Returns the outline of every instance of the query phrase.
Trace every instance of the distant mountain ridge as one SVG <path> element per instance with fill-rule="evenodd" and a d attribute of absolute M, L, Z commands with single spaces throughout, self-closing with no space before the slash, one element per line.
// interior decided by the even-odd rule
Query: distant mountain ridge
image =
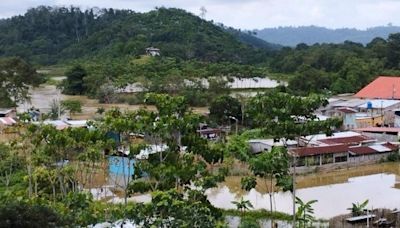
<path fill-rule="evenodd" d="M 382 26 L 372 27 L 365 30 L 360 30 L 352 28 L 334 29 L 329 29 L 324 27 L 312 26 L 289 27 L 267 28 L 253 31 L 257 34 L 256 36 L 268 42 L 288 46 L 295 46 L 300 43 L 305 43 L 309 45 L 317 43 L 342 43 L 347 40 L 364 44 L 364 45 L 368 43 L 374 38 L 379 37 L 386 39 L 390 33 L 400 33 L 400 26 L 395 26 L 390 25 L 386 26 Z"/>

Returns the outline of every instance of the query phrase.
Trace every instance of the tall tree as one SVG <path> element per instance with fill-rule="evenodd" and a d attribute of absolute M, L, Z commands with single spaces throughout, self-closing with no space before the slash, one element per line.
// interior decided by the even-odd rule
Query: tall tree
<path fill-rule="evenodd" d="M 42 79 L 35 69 L 29 64 L 20 58 L 13 57 L 11 58 L 0 58 L 0 107 L 15 107 L 17 103 L 25 101 L 29 98 L 28 90 L 30 86 L 35 86 L 41 83 Z"/>
<path fill-rule="evenodd" d="M 68 77 L 64 80 L 62 85 L 63 89 L 63 93 L 73 95 L 79 95 L 83 94 L 86 90 L 84 83 L 84 79 L 87 74 L 86 70 L 80 65 L 75 65 L 65 73 L 66 77 Z"/>
<path fill-rule="evenodd" d="M 82 105 L 81 101 L 77 100 L 65 100 L 61 102 L 61 104 L 64 108 L 64 109 L 69 111 L 70 117 L 71 119 L 73 114 L 82 112 Z"/>
<path fill-rule="evenodd" d="M 237 99 L 232 97 L 228 95 L 224 95 L 216 98 L 212 101 L 209 108 L 210 112 L 210 117 L 215 120 L 218 124 L 224 124 L 228 123 L 232 121 L 231 119 L 234 118 L 238 121 L 242 119 L 242 111 L 241 109 L 242 107 L 240 103 Z"/>

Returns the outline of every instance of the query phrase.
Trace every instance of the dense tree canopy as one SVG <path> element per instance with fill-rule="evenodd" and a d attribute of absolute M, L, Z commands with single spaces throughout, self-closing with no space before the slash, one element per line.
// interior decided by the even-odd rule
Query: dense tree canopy
<path fill-rule="evenodd" d="M 270 62 L 270 66 L 273 71 L 294 74 L 289 81 L 289 88 L 293 91 L 299 94 L 318 93 L 325 92 L 342 93 L 355 92 L 374 79 L 378 75 L 400 75 L 400 56 L 399 52 L 400 48 L 400 34 L 391 34 L 387 40 L 380 38 L 375 38 L 364 47 L 362 44 L 347 41 L 341 44 L 317 44 L 310 46 L 303 44 L 299 44 L 294 48 L 285 48 L 274 57 Z"/>
<path fill-rule="evenodd" d="M 41 6 L 36 8 L 31 8 L 22 16 L 16 16 L 9 19 L 0 20 L 0 56 L 7 56 L 14 55 L 23 57 L 35 63 L 51 64 L 76 58 L 99 56 L 106 57 L 119 57 L 127 55 L 137 56 L 145 53 L 145 48 L 152 46 L 159 48 L 163 56 L 175 57 L 182 59 L 198 59 L 206 61 L 227 61 L 248 63 L 253 62 L 259 62 L 266 53 L 258 50 L 238 40 L 234 33 L 228 32 L 223 28 L 183 10 L 161 8 L 145 13 L 139 13 L 129 10 L 105 9 L 92 8 L 84 11 L 75 7 L 54 7 Z M 265 42 L 254 38 L 261 42 L 265 51 Z"/>
<path fill-rule="evenodd" d="M 228 95 L 223 95 L 225 96 L 220 96 L 215 98 L 210 104 L 210 117 L 214 119 L 218 124 L 225 124 L 231 122 L 235 117 L 236 121 L 240 121 L 242 117 L 242 113 L 241 106 L 240 102 L 236 99 Z"/>
<path fill-rule="evenodd" d="M 13 57 L 11 58 L 0 58 L 0 107 L 14 107 L 17 103 L 28 99 L 28 92 L 29 86 L 34 85 L 38 85 L 43 80 L 33 67 L 29 64 L 20 58 Z"/>
<path fill-rule="evenodd" d="M 84 94 L 86 90 L 85 87 L 84 82 L 83 80 L 85 76 L 87 76 L 86 70 L 81 66 L 79 65 L 75 65 L 77 66 L 74 66 L 66 72 L 65 71 L 65 76 L 67 77 L 63 82 L 62 86 L 63 88 L 63 93 L 71 95 L 79 95 Z"/>

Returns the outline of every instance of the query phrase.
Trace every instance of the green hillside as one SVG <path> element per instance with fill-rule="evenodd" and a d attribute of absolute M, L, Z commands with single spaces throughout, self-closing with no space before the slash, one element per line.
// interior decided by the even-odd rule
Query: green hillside
<path fill-rule="evenodd" d="M 67 8 L 61 7 L 54 8 L 45 6 L 30 9 L 22 16 L 17 16 L 7 19 L 0 20 L 0 56 L 19 56 L 33 63 L 40 64 L 54 64 L 78 58 L 105 57 L 139 56 L 145 53 L 145 48 L 151 46 L 159 48 L 163 56 L 187 60 L 194 59 L 202 61 L 246 63 L 253 63 L 262 61 L 270 50 L 277 47 L 273 45 L 269 46 L 266 42 L 254 37 L 243 42 L 243 35 L 240 31 L 233 32 L 198 17 L 181 9 L 173 9 L 161 8 L 145 13 L 139 13 L 129 10 L 102 9 L 94 8 L 83 11 L 74 7 Z"/>

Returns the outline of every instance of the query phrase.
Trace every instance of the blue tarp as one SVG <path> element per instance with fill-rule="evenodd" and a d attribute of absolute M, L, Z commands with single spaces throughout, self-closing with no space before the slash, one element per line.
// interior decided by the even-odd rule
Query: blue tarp
<path fill-rule="evenodd" d="M 129 176 L 133 175 L 134 171 L 134 160 L 126 157 L 116 156 L 111 156 L 108 158 L 109 164 L 109 172 L 112 174 Z"/>

